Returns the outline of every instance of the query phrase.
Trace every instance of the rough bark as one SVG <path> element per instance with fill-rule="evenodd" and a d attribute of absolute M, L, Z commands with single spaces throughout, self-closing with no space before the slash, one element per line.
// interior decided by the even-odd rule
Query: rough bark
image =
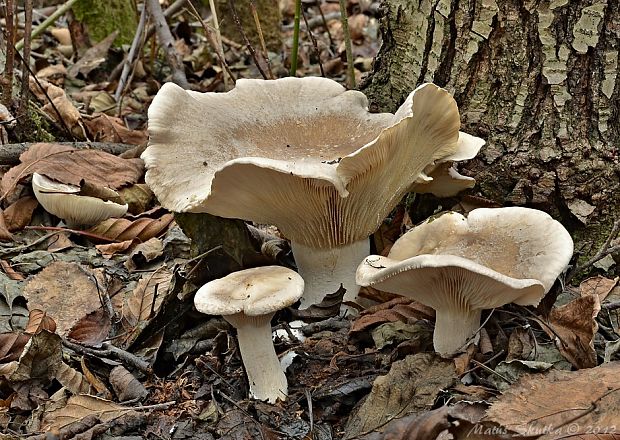
<path fill-rule="evenodd" d="M 614 219 L 620 218 L 620 82 L 618 74 L 620 37 L 620 0 L 544 0 L 540 1 L 494 0 L 385 0 L 382 22 L 383 46 L 375 62 L 375 71 L 362 86 L 376 110 L 393 111 L 414 87 L 423 82 L 431 81 L 450 90 L 459 104 L 464 130 L 487 139 L 487 143 L 478 157 L 463 168 L 464 173 L 474 176 L 478 182 L 474 192 L 504 205 L 525 205 L 548 211 L 568 227 L 576 241 L 576 248 L 586 256 L 594 253 L 608 234 Z"/>

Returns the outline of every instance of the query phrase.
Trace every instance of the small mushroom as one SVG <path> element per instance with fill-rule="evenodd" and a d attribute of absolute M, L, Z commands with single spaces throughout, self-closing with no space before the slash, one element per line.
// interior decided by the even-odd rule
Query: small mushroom
<path fill-rule="evenodd" d="M 459 151 L 460 119 L 456 102 L 448 92 L 432 84 L 423 84 L 411 93 L 396 113 L 369 113 L 367 98 L 359 91 L 348 91 L 335 81 L 317 77 L 289 78 L 268 81 L 241 79 L 229 93 L 201 93 L 186 91 L 171 83 L 164 84 L 149 108 L 149 146 L 142 155 L 147 169 L 145 179 L 163 206 L 175 212 L 207 212 L 214 215 L 276 225 L 291 242 L 292 251 L 306 286 L 300 309 L 319 303 L 326 294 L 336 292 L 341 284 L 346 288 L 345 300 L 355 300 L 359 289 L 355 282 L 355 268 L 369 252 L 369 237 L 428 166 L 453 157 Z M 482 140 L 470 136 L 468 144 L 482 144 Z"/>
<path fill-rule="evenodd" d="M 369 256 L 359 266 L 357 272 L 357 284 L 411 297 L 436 310 L 434 349 L 443 356 L 450 356 L 462 350 L 473 336 L 477 336 L 482 310 L 498 307 L 512 302 L 523 305 L 537 305 L 569 262 L 573 251 L 573 241 L 564 227 L 544 212 L 520 207 L 482 208 L 471 211 L 467 218 L 457 213 L 449 212 L 411 229 L 395 242 L 387 257 Z"/>
<path fill-rule="evenodd" d="M 43 175 L 33 172 L 32 179 L 32 187 L 36 198 L 46 211 L 62 219 L 69 227 L 90 226 L 112 217 L 123 217 L 129 208 L 127 204 L 123 205 L 109 201 L 105 201 L 95 197 L 79 195 L 80 187 L 61 183 L 50 179 Z"/>
<path fill-rule="evenodd" d="M 265 266 L 234 272 L 222 278 L 211 281 L 200 288 L 195 296 L 194 302 L 198 311 L 212 315 L 222 315 L 230 324 L 236 328 L 239 348 L 250 386 L 250 395 L 257 399 L 275 403 L 277 399 L 285 400 L 288 393 L 287 380 L 278 360 L 272 340 L 270 323 L 275 312 L 296 302 L 303 295 L 304 281 L 300 275 L 289 269 L 279 266 Z"/>

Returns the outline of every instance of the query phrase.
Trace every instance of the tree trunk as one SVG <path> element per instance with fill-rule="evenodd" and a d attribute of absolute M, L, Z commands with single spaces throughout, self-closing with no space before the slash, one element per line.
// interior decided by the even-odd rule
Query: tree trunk
<path fill-rule="evenodd" d="M 618 74 L 620 25 L 620 0 L 583 1 L 555 0 L 530 1 L 504 0 L 385 0 L 382 26 L 383 45 L 375 62 L 374 72 L 361 87 L 377 110 L 394 111 L 412 89 L 420 83 L 432 81 L 453 93 L 461 111 L 463 130 L 486 139 L 487 143 L 477 158 L 460 169 L 477 179 L 476 193 L 504 205 L 525 205 L 549 211 L 570 230 L 583 257 L 592 255 L 608 235 L 614 220 L 620 218 L 620 87 Z"/>

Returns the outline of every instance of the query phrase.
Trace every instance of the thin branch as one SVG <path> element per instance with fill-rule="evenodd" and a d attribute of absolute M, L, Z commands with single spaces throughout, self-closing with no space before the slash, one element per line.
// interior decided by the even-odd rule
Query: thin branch
<path fill-rule="evenodd" d="M 32 31 L 31 35 L 31 39 L 33 39 L 46 30 L 50 25 L 54 24 L 57 19 L 62 15 L 66 13 L 78 0 L 69 0 L 61 6 Z M 23 47 L 25 41 L 21 40 L 15 44 L 16 49 L 20 51 Z"/>
<path fill-rule="evenodd" d="M 33 7 L 32 0 L 24 0 L 24 15 L 25 19 L 24 36 L 23 40 L 24 44 L 23 55 L 23 62 L 29 64 L 31 51 L 32 23 Z M 22 74 L 22 79 L 20 101 L 18 112 L 19 115 L 24 115 L 28 113 L 29 91 L 29 73 L 30 69 L 25 69 Z"/>
<path fill-rule="evenodd" d="M 210 0 L 212 11 L 212 16 L 214 21 L 216 34 L 214 39 L 213 33 L 209 27 L 206 24 L 191 2 L 189 4 L 192 13 L 200 22 L 205 32 L 205 36 L 210 45 L 214 48 L 215 51 L 221 66 L 226 72 L 234 84 L 236 83 L 236 79 L 226 61 L 223 49 L 221 33 L 219 31 L 219 25 L 217 20 L 217 16 L 215 12 L 215 7 L 212 0 Z M 224 79 L 224 85 L 227 86 L 225 77 Z"/>
<path fill-rule="evenodd" d="M 127 79 L 129 75 L 131 67 L 134 65 L 134 60 L 139 52 L 139 49 L 142 45 L 142 36 L 144 31 L 146 20 L 146 7 L 143 5 L 138 26 L 135 33 L 129 52 L 123 66 L 123 68 L 114 96 L 116 102 L 117 102 L 119 112 L 120 114 L 120 98 L 127 84 Z"/>
<path fill-rule="evenodd" d="M 309 36 L 312 42 L 315 53 L 317 57 L 318 62 L 322 78 L 326 76 L 324 70 L 321 59 L 321 55 L 319 50 L 318 47 L 317 41 L 308 25 L 308 21 L 306 16 L 302 9 L 302 16 L 306 25 L 306 28 Z"/>
<path fill-rule="evenodd" d="M 172 70 L 172 81 L 181 87 L 186 90 L 191 88 L 186 76 L 183 61 L 174 44 L 174 39 L 164 16 L 158 0 L 147 0 L 146 5 L 151 16 L 154 22 L 157 35 L 160 45 L 164 52 L 168 64 Z"/>
<path fill-rule="evenodd" d="M 261 74 L 264 79 L 268 79 L 266 72 L 264 71 L 258 58 L 255 50 L 248 38 L 244 30 L 240 19 L 234 4 L 234 0 L 229 0 L 229 6 L 234 20 L 237 28 L 243 39 L 245 43 L 247 48 L 251 55 L 257 68 Z"/>
<path fill-rule="evenodd" d="M 119 348 L 107 342 L 102 343 L 102 348 L 95 348 L 84 346 L 76 342 L 69 341 L 65 338 L 62 338 L 62 344 L 66 347 L 78 353 L 99 357 L 113 357 L 138 370 L 146 374 L 152 374 L 152 370 L 150 366 L 147 362 L 135 355 Z"/>
<path fill-rule="evenodd" d="M 342 28 L 345 41 L 345 47 L 347 63 L 347 86 L 350 90 L 355 88 L 355 78 L 353 62 L 352 47 L 351 39 L 349 30 L 348 25 L 348 20 L 346 8 L 346 0 L 339 0 L 340 6 Z"/>
<path fill-rule="evenodd" d="M 259 39 L 264 60 L 265 60 L 270 79 L 276 79 L 272 71 L 268 52 L 265 41 L 256 7 L 254 1 L 250 0 L 250 6 L 255 23 L 256 28 L 258 32 Z"/>
<path fill-rule="evenodd" d="M 296 76 L 296 72 L 297 68 L 298 60 L 299 34 L 300 30 L 301 6 L 301 0 L 295 0 L 294 28 L 291 56 L 291 61 L 290 76 Z"/>

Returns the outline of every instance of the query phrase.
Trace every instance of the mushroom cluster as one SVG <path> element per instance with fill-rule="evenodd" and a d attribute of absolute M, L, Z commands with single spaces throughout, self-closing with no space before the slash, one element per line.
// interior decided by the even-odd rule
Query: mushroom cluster
<path fill-rule="evenodd" d="M 573 243 L 570 235 L 561 224 L 542 211 L 518 207 L 502 208 L 482 208 L 471 211 L 467 218 L 455 212 L 449 212 L 411 229 L 395 242 L 387 257 L 369 255 L 357 268 L 357 282 L 363 286 L 372 286 L 382 290 L 410 297 L 436 310 L 436 322 L 433 340 L 435 350 L 443 356 L 451 356 L 464 348 L 473 337 L 477 336 L 482 310 L 494 308 L 510 303 L 535 306 L 549 290 L 558 276 L 568 266 L 573 250 Z"/>
<path fill-rule="evenodd" d="M 342 283 L 348 300 L 355 300 L 359 288 L 355 282 L 355 270 L 360 261 L 369 254 L 369 237 L 409 189 L 445 194 L 471 185 L 471 179 L 461 176 L 450 168 L 451 162 L 475 155 L 484 142 L 478 138 L 459 132 L 460 118 L 456 103 L 448 92 L 432 84 L 423 84 L 412 92 L 395 114 L 368 112 L 367 98 L 358 91 L 347 91 L 336 82 L 325 78 L 284 78 L 270 81 L 243 79 L 228 93 L 201 93 L 184 90 L 170 82 L 163 86 L 149 108 L 149 145 L 142 156 L 146 165 L 146 181 L 164 207 L 177 212 L 205 212 L 220 216 L 276 225 L 290 241 L 298 269 L 307 284 L 300 308 L 319 303 L 325 295 L 336 291 Z M 436 178 L 441 185 L 434 187 L 432 181 Z"/>

